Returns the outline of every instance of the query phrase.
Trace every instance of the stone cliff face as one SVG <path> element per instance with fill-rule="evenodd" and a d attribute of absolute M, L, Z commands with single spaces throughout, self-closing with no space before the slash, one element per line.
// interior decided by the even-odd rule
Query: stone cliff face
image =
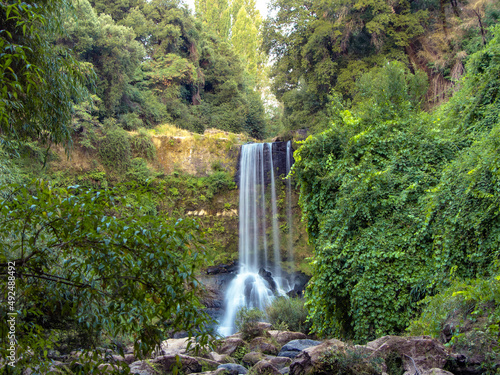
<path fill-rule="evenodd" d="M 276 180 L 280 176 L 284 176 L 286 173 L 286 164 L 287 142 L 282 142 L 280 141 L 271 143 L 272 147 L 272 156 L 274 173 Z M 269 148 L 265 146 L 264 151 L 264 171 L 265 181 L 266 185 L 270 183 L 270 173 L 269 152 Z M 240 158 L 241 148 L 238 154 L 235 175 L 235 182 L 239 187 L 240 165 Z M 293 155 L 292 157 L 292 165 L 293 163 Z"/>
<path fill-rule="evenodd" d="M 217 168 L 221 168 L 228 171 L 232 174 L 236 173 L 239 151 L 241 146 L 230 139 L 225 137 L 221 133 L 220 137 L 197 136 L 187 137 L 153 136 L 152 139 L 157 151 L 157 160 L 153 163 L 156 169 L 168 174 L 176 170 L 197 176 L 205 176 Z"/>

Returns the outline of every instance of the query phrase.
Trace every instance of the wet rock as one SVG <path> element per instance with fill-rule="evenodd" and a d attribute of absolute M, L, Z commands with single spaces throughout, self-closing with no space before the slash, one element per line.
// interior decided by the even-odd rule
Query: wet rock
<path fill-rule="evenodd" d="M 298 340 L 293 340 L 284 345 L 279 352 L 278 355 L 283 357 L 294 358 L 301 352 L 307 348 L 321 344 L 320 341 L 305 339 L 296 339 Z"/>
<path fill-rule="evenodd" d="M 271 272 L 264 269 L 265 268 L 260 268 L 258 274 L 266 281 L 268 288 L 274 292 L 275 290 L 276 292 L 277 287 L 276 283 L 272 276 L 272 274 Z"/>
<path fill-rule="evenodd" d="M 232 375 L 247 374 L 248 370 L 244 367 L 238 364 L 232 363 L 230 364 L 223 364 L 219 366 L 218 365 L 218 369 L 224 369 L 227 371 L 228 375 Z"/>

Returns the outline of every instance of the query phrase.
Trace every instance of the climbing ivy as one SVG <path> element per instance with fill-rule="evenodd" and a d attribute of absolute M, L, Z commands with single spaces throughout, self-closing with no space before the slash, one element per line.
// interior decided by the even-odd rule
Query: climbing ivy
<path fill-rule="evenodd" d="M 328 130 L 306 140 L 296 153 L 294 171 L 301 194 L 300 202 L 311 240 L 316 248 L 313 260 L 314 274 L 307 292 L 309 317 L 316 332 L 327 335 L 340 335 L 362 341 L 382 335 L 401 332 L 418 311 L 417 301 L 450 284 L 450 277 L 486 277 L 491 275 L 493 261 L 499 257 L 500 222 L 499 147 L 498 94 L 500 65 L 497 52 L 500 44 L 498 27 L 495 38 L 481 51 L 472 56 L 462 88 L 448 104 L 433 114 L 419 113 L 414 96 L 401 93 L 411 87 L 395 80 L 379 80 L 382 87 L 371 92 L 393 91 L 384 101 L 367 97 L 347 110 L 335 103 L 336 121 Z M 401 87 L 400 92 L 394 92 L 394 81 Z M 373 103 L 372 108 L 367 108 L 366 103 Z"/>

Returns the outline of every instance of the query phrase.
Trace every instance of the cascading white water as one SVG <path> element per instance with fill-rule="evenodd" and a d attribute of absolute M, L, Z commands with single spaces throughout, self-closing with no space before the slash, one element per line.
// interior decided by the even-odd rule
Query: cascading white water
<path fill-rule="evenodd" d="M 278 218 L 272 151 L 272 143 L 257 143 L 242 146 L 240 164 L 239 243 L 239 270 L 236 278 L 232 280 L 226 291 L 225 300 L 225 314 L 219 327 L 219 334 L 227 336 L 235 332 L 235 319 L 237 311 L 243 307 L 263 309 L 272 302 L 276 294 L 283 295 L 288 288 L 288 283 L 281 276 L 280 262 L 281 264 Z M 263 268 L 268 271 L 267 214 L 269 210 L 265 199 L 266 185 L 266 170 L 269 171 L 270 184 L 266 187 L 271 189 L 271 223 L 273 243 L 273 272 L 272 279 L 265 275 Z"/>
<path fill-rule="evenodd" d="M 286 175 L 288 176 L 286 180 L 287 192 L 287 214 L 288 236 L 288 259 L 291 266 L 290 271 L 293 274 L 295 270 L 294 264 L 293 241 L 292 211 L 291 188 L 292 178 L 289 174 L 291 169 L 293 152 L 292 148 L 291 141 L 288 141 L 286 151 Z"/>

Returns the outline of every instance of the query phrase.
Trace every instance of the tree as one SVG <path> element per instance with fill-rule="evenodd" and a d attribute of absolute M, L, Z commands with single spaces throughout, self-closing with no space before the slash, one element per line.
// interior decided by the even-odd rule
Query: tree
<path fill-rule="evenodd" d="M 382 65 L 385 59 L 407 61 L 406 48 L 413 40 L 424 32 L 423 24 L 428 14 L 424 10 L 412 9 L 407 1 L 389 2 L 384 0 L 366 1 L 356 1 L 349 3 L 326 1 L 308 2 L 300 2 L 293 0 L 276 0 L 271 3 L 276 15 L 267 21 L 264 28 L 264 44 L 266 52 L 270 54 L 275 61 L 271 74 L 273 78 L 273 88 L 278 99 L 284 98 L 285 93 L 307 87 L 307 94 L 315 97 L 318 105 L 308 114 L 313 117 L 321 117 L 320 112 L 324 113 L 328 95 L 334 90 L 340 93 L 346 98 L 352 98 L 352 88 L 356 79 L 373 66 Z M 303 117 L 302 123 L 309 122 Z M 324 122 L 320 128 L 326 126 Z M 285 102 L 285 111 L 288 104 Z"/>
<path fill-rule="evenodd" d="M 202 260 L 201 233 L 194 222 L 153 217 L 129 206 L 131 202 L 127 195 L 134 194 L 139 195 L 143 193 L 138 189 L 84 190 L 76 186 L 67 189 L 51 187 L 47 182 L 39 181 L 32 188 L 20 187 L 10 198 L 0 200 L 0 209 L 2 213 L 0 243 L 0 262 L 4 301 L 7 301 L 7 290 L 12 291 L 16 299 L 9 299 L 9 304 L 2 304 L 0 316 L 5 320 L 7 311 L 16 314 L 16 335 L 19 361 L 17 367 L 48 364 L 47 350 L 60 348 L 65 342 L 76 339 L 79 347 L 90 349 L 102 344 L 100 337 L 109 335 L 114 341 L 125 335 L 132 337 L 137 355 L 147 355 L 169 334 L 183 330 L 189 334 L 199 336 L 201 344 L 207 343 L 206 316 L 202 310 L 197 296 L 200 286 L 195 277 L 195 270 Z M 8 335 L 3 324 L 1 335 L 3 343 Z M 7 345 L 2 345 L 2 357 L 6 358 Z M 87 372 L 93 366 L 90 361 L 85 364 Z M 7 283 L 8 275 L 15 283 Z M 72 338 L 76 329 L 78 336 Z"/>
<path fill-rule="evenodd" d="M 216 33 L 223 41 L 228 41 L 230 37 L 230 31 L 232 22 L 231 17 L 231 9 L 227 0 L 195 0 L 195 9 L 196 17 L 202 21 L 205 28 L 210 29 Z"/>
<path fill-rule="evenodd" d="M 53 45 L 54 38 L 62 31 L 62 17 L 71 6 L 64 0 L 57 1 L 29 2 L 16 1 L 0 4 L 0 22 L 3 26 L 0 32 L 0 49 L 5 52 L 0 55 L 0 77 L 2 84 L 2 90 L 0 94 L 0 136 L 5 141 L 14 139 L 21 140 L 36 138 L 49 142 L 62 143 L 71 141 L 69 127 L 72 111 L 73 101 L 86 97 L 85 85 L 93 73 L 87 65 L 75 61 L 65 48 Z"/>
<path fill-rule="evenodd" d="M 69 18 L 65 24 L 67 33 L 59 42 L 64 45 L 70 47 L 77 55 L 80 61 L 91 63 L 97 75 L 96 89 L 98 97 L 102 100 L 101 117 L 107 117 L 115 115 L 121 111 L 128 112 L 120 107 L 122 103 L 128 101 L 125 94 L 135 71 L 141 62 L 145 54 L 143 46 L 135 40 L 136 36 L 132 28 L 117 25 L 109 15 L 102 14 L 98 16 L 87 0 L 74 0 L 76 18 Z"/>
<path fill-rule="evenodd" d="M 97 15 L 104 13 L 110 15 L 115 22 L 118 22 L 122 20 L 132 8 L 138 6 L 141 1 L 139 0 L 105 0 L 107 1 L 99 0 L 91 0 L 90 3 L 94 9 Z"/>

